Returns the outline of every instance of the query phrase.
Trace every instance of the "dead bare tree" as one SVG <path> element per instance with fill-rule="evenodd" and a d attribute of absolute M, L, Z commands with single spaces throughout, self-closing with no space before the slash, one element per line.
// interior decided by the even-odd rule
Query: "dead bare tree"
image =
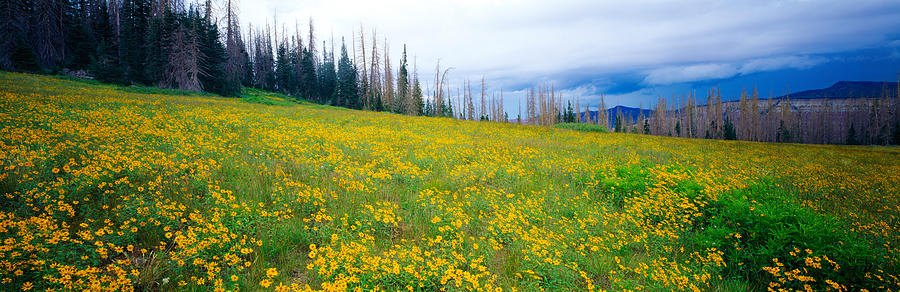
<path fill-rule="evenodd" d="M 365 40 L 365 32 L 362 24 L 360 24 L 360 59 L 362 60 L 361 69 L 361 78 L 358 78 L 363 85 L 363 93 L 364 107 L 368 109 L 372 109 L 372 98 L 370 81 L 368 75 L 368 70 L 366 53 Z M 354 64 L 360 65 L 357 61 Z"/>
<path fill-rule="evenodd" d="M 385 109 L 391 110 L 395 110 L 394 90 L 393 79 L 393 73 L 391 68 L 391 64 L 389 50 L 389 45 L 385 37 L 384 47 L 384 51 L 383 55 L 384 59 L 384 76 L 382 98 Z"/>
<path fill-rule="evenodd" d="M 65 30 L 66 8 L 62 1 L 48 0 L 35 0 L 33 10 L 34 16 L 32 20 L 32 27 L 29 32 L 33 38 L 33 45 L 39 61 L 40 65 L 44 67 L 52 67 L 65 59 Z"/>
<path fill-rule="evenodd" d="M 377 32 L 374 27 L 372 30 L 372 42 L 371 57 L 369 73 L 369 82 L 371 99 L 373 103 L 378 103 L 383 107 L 385 106 L 382 91 L 382 80 L 379 53 L 378 54 L 377 36 Z"/>
<path fill-rule="evenodd" d="M 192 32 L 193 31 L 180 26 L 172 35 L 169 59 L 165 70 L 167 78 L 162 83 L 163 87 L 175 88 L 183 90 L 202 91 L 202 87 L 199 81 L 199 76 L 201 73 L 199 69 L 199 53 L 197 39 Z"/>
<path fill-rule="evenodd" d="M 486 119 L 486 115 L 485 110 L 486 112 L 485 103 L 485 86 L 486 88 L 485 80 L 484 76 L 482 76 L 481 81 L 481 96 L 480 103 L 481 105 L 479 115 L 479 119 L 481 120 Z"/>

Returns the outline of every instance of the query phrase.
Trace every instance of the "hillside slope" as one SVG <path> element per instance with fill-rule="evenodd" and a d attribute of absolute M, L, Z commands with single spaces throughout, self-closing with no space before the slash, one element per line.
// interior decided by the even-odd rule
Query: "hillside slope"
<path fill-rule="evenodd" d="M 514 290 L 764 290 L 768 288 L 866 290 L 900 289 L 900 223 L 900 148 L 819 146 L 685 139 L 623 134 L 588 133 L 562 129 L 347 110 L 308 104 L 262 104 L 227 98 L 129 92 L 122 88 L 40 76 L 0 72 L 0 195 L 0 264 L 4 269 L 0 290 L 120 290 L 305 289 Z"/>

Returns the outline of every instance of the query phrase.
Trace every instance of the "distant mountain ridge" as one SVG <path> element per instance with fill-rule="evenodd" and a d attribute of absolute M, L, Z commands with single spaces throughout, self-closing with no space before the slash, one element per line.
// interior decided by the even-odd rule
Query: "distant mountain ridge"
<path fill-rule="evenodd" d="M 840 81 L 827 88 L 819 89 L 807 90 L 780 96 L 776 99 L 783 99 L 789 97 L 792 99 L 805 99 L 830 98 L 873 98 L 885 95 L 889 97 L 897 97 L 898 82 L 851 81 Z"/>

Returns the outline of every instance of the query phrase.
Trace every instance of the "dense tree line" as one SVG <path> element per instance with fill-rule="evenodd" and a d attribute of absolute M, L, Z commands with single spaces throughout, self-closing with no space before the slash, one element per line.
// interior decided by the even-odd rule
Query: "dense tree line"
<path fill-rule="evenodd" d="M 225 96 L 238 96 L 242 86 L 279 92 L 309 101 L 348 108 L 483 121 L 508 121 L 509 117 L 503 108 L 503 93 L 488 93 L 483 76 L 477 98 L 468 80 L 463 88 L 450 88 L 448 75 L 453 68 L 442 68 L 438 61 L 427 98 L 414 61 L 411 69 L 405 44 L 398 67 L 392 63 L 388 39 L 380 39 L 374 29 L 369 34 L 361 27 L 350 40 L 340 39 L 340 51 L 336 55 L 335 39 L 318 43 L 312 19 L 309 20 L 308 33 L 304 36 L 297 24 L 292 34 L 274 18 L 271 23 L 242 30 L 239 24 L 235 0 L 225 0 L 215 5 L 209 0 L 188 5 L 182 0 L 6 0 L 0 7 L 2 31 L 5 37 L 0 40 L 0 69 L 18 71 L 49 73 L 68 73 L 112 83 L 145 85 L 215 93 Z M 546 121 L 571 120 L 575 113 L 568 113 L 565 118 L 557 116 Z M 554 104 L 544 103 L 545 110 L 556 108 Z M 223 11 L 216 11 L 215 6 L 224 7 Z M 561 100 L 555 95 L 554 102 Z"/>
<path fill-rule="evenodd" d="M 409 71 L 405 45 L 396 79 L 391 67 L 387 42 L 379 46 L 375 32 L 368 44 L 365 34 L 360 30 L 359 55 L 355 36 L 349 49 L 343 40 L 336 60 L 334 40 L 326 51 L 326 41 L 321 44 L 322 52 L 318 53 L 312 19 L 309 24 L 309 33 L 305 42 L 299 33 L 288 35 L 275 24 L 244 31 L 239 28 L 235 0 L 225 0 L 221 14 L 210 0 L 191 5 L 178 0 L 9 0 L 0 3 L 0 32 L 0 69 L 5 70 L 56 74 L 65 73 L 112 83 L 142 85 L 210 92 L 226 96 L 238 96 L 242 87 L 252 87 L 289 94 L 310 101 L 357 109 L 382 110 L 414 115 L 437 114 L 443 111 L 426 107 L 418 75 Z"/>
<path fill-rule="evenodd" d="M 7 70 L 52 73 L 66 71 L 83 72 L 101 81 L 125 84 L 139 84 L 198 91 L 202 90 L 228 96 L 238 95 L 241 84 L 239 78 L 229 76 L 227 64 L 231 58 L 224 44 L 215 20 L 211 18 L 210 4 L 185 6 L 184 2 L 163 0 L 125 0 L 117 1 L 91 0 L 8 0 L 1 5 L 3 38 L 0 44 L 0 68 Z"/>
<path fill-rule="evenodd" d="M 588 108 L 576 114 L 578 122 L 600 124 L 613 131 L 678 137 L 789 143 L 869 145 L 900 145 L 900 86 L 899 82 L 885 88 L 880 96 L 874 97 L 803 99 L 793 101 L 788 94 L 781 98 L 760 98 L 756 91 L 741 93 L 737 101 L 724 102 L 718 89 L 711 89 L 707 94 L 705 104 L 700 104 L 694 94 L 668 100 L 659 98 L 650 116 L 645 117 L 642 110 L 637 118 L 617 110 L 613 119 L 608 118 L 606 110 L 601 110 L 592 116 Z M 556 112 L 562 111 L 559 100 L 554 102 L 553 95 L 537 93 L 539 107 L 546 103 Z M 534 115 L 530 112 L 528 123 L 542 124 L 558 122 L 552 119 L 542 118 L 533 119 Z M 600 109 L 605 109 L 605 103 L 601 97 Z M 563 116 L 568 117 L 568 108 Z M 529 101 L 529 112 L 532 107 Z M 549 103 L 541 100 L 549 99 Z"/>

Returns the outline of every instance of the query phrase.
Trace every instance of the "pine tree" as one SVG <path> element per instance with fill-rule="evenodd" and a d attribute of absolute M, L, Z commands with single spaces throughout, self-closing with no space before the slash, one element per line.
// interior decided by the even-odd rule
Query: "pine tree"
<path fill-rule="evenodd" d="M 736 131 L 734 125 L 726 115 L 726 117 L 724 121 L 723 134 L 723 138 L 726 140 L 736 140 L 737 136 Z"/>
<path fill-rule="evenodd" d="M 281 42 L 278 46 L 276 57 L 275 74 L 276 86 L 279 91 L 285 94 L 292 94 L 295 88 L 296 73 L 294 71 L 295 66 L 292 64 L 287 42 Z"/>
<path fill-rule="evenodd" d="M 169 56 L 171 52 L 171 38 L 176 26 L 179 21 L 171 11 L 165 10 L 163 17 L 157 17 L 150 20 L 145 43 L 146 49 L 146 61 L 145 74 L 152 82 L 157 83 L 164 79 L 164 69 L 169 60 Z"/>
<path fill-rule="evenodd" d="M 150 5 L 149 0 L 124 0 L 122 10 L 123 8 L 122 31 L 119 40 L 121 56 L 121 63 L 124 67 L 126 81 L 148 84 L 153 83 L 145 73 L 146 59 L 145 36 L 148 25 Z"/>
<path fill-rule="evenodd" d="M 98 41 L 95 54 L 91 58 L 90 72 L 97 79 L 103 82 L 123 83 L 122 72 L 118 55 L 118 44 L 113 25 L 110 21 L 110 17 L 105 2 L 101 1 L 99 12 L 94 22 L 94 29 Z"/>
<path fill-rule="evenodd" d="M 338 65 L 337 80 L 337 84 L 334 96 L 335 103 L 338 105 L 350 108 L 357 109 L 361 108 L 362 103 L 359 97 L 357 85 L 357 74 L 356 69 L 348 56 L 347 50 L 343 40 L 342 39 L 341 56 Z"/>
<path fill-rule="evenodd" d="M 69 8 L 67 23 L 68 30 L 65 35 L 67 52 L 65 54 L 68 58 L 65 62 L 65 66 L 70 69 L 81 70 L 87 69 L 90 65 L 91 61 L 91 57 L 94 52 L 96 44 L 95 36 L 91 26 L 89 24 L 90 18 L 88 17 L 91 11 L 90 7 L 86 1 L 69 1 L 68 10 Z"/>
<path fill-rule="evenodd" d="M 422 90 L 417 76 L 414 80 L 412 92 L 412 96 L 416 104 L 416 110 L 415 114 L 421 116 L 426 115 L 425 111 L 426 103 L 425 105 Z"/>
<path fill-rule="evenodd" d="M 850 129 L 849 127 L 847 137 L 846 144 L 849 145 L 858 145 L 859 143 L 856 130 L 854 124 L 851 124 Z"/>
<path fill-rule="evenodd" d="M 409 76 L 407 66 L 407 59 L 406 46 L 404 43 L 403 52 L 401 57 L 399 71 L 397 79 L 397 94 L 394 111 L 398 113 L 413 114 L 411 107 L 412 103 L 410 101 Z"/>
<path fill-rule="evenodd" d="M 24 37 L 19 37 L 19 38 L 11 54 L 11 61 L 13 69 L 18 71 L 33 72 L 40 70 L 37 54 L 32 49 L 30 45 L 25 41 Z"/>
<path fill-rule="evenodd" d="M 16 68 L 13 58 L 13 53 L 24 48 L 31 49 L 26 40 L 28 29 L 29 29 L 28 20 L 32 10 L 28 1 L 24 0 L 5 0 L 0 2 L 0 35 L 4 36 L 0 38 L 0 69 L 7 70 L 23 70 L 20 68 Z M 36 57 L 33 52 L 29 53 L 34 57 L 33 62 L 36 68 Z M 20 67 L 24 64 L 19 63 Z M 24 67 L 30 67 L 29 64 Z"/>
<path fill-rule="evenodd" d="M 310 50 L 304 48 L 300 62 L 300 72 L 298 72 L 300 81 L 299 88 L 299 93 L 300 97 L 308 99 L 315 99 L 319 92 L 316 73 L 314 65 L 314 58 Z"/>
<path fill-rule="evenodd" d="M 650 134 L 650 129 L 649 120 L 647 119 L 645 119 L 643 125 L 643 134 L 648 135 Z"/>
<path fill-rule="evenodd" d="M 681 135 L 681 122 L 682 121 L 678 120 L 675 125 L 675 132 L 677 137 L 680 137 Z"/>
<path fill-rule="evenodd" d="M 892 140 L 891 144 L 896 145 L 900 144 L 900 121 L 895 121 L 893 128 Z"/>
<path fill-rule="evenodd" d="M 323 61 L 320 67 L 319 78 L 319 94 L 320 98 L 319 101 L 323 103 L 329 103 L 339 105 L 338 102 L 332 99 L 333 95 L 334 95 L 337 78 L 337 74 L 335 70 L 335 66 L 333 58 L 333 54 L 330 54 L 324 50 L 324 41 L 323 44 Z"/>
<path fill-rule="evenodd" d="M 620 119 L 620 115 L 616 115 L 614 119 L 615 132 L 622 132 L 622 120 Z"/>
<path fill-rule="evenodd" d="M 214 24 L 211 19 L 205 18 L 199 18 L 196 25 L 200 57 L 198 61 L 201 74 L 199 78 L 202 86 L 206 91 L 224 96 L 237 96 L 240 92 L 240 84 L 235 80 L 229 79 L 226 73 L 225 68 L 227 60 L 227 56 L 224 45 L 220 42 L 220 36 L 217 25 Z"/>

